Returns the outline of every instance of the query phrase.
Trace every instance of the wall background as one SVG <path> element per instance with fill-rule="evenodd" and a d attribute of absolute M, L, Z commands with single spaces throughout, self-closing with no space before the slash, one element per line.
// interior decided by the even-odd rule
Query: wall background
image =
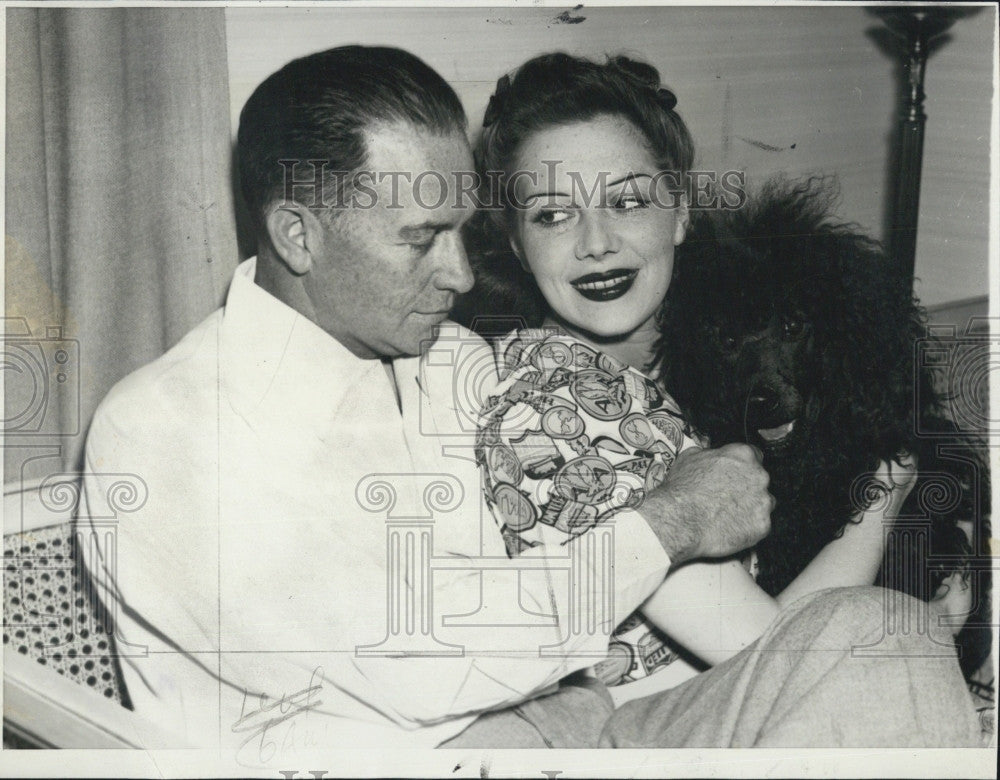
<path fill-rule="evenodd" d="M 345 43 L 396 45 L 415 52 L 454 85 L 470 115 L 470 131 L 476 131 L 497 77 L 539 52 L 560 49 L 583 55 L 625 52 L 653 62 L 679 98 L 678 110 L 687 121 L 698 146 L 697 166 L 710 170 L 745 169 L 750 186 L 772 174 L 837 173 L 842 187 L 842 215 L 883 239 L 889 142 L 895 130 L 897 98 L 894 64 L 865 32 L 881 23 L 863 8 L 847 6 L 777 7 L 585 7 L 570 11 L 569 6 L 506 8 L 226 8 L 226 21 L 232 119 L 235 134 L 240 109 L 254 87 L 271 72 L 297 56 Z M 954 25 L 951 41 L 930 60 L 927 71 L 926 134 L 917 264 L 917 293 L 926 305 L 936 305 L 984 296 L 988 288 L 988 216 L 992 72 L 995 59 L 994 14 L 986 10 Z"/>

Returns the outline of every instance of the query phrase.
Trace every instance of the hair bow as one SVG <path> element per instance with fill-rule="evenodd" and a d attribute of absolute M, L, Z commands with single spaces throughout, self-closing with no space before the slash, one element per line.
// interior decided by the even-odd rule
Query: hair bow
<path fill-rule="evenodd" d="M 671 111 L 677 104 L 677 99 L 673 92 L 665 88 L 659 88 L 657 91 L 657 98 L 660 103 L 666 110 Z"/>

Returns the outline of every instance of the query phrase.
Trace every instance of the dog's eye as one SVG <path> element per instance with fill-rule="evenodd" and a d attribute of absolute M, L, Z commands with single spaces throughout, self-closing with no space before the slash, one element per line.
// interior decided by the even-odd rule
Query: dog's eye
<path fill-rule="evenodd" d="M 795 339 L 801 336 L 805 329 L 805 323 L 800 319 L 792 317 L 783 319 L 782 326 L 782 333 L 785 339 Z"/>
<path fill-rule="evenodd" d="M 721 343 L 724 348 L 729 351 L 737 350 L 736 349 L 738 345 L 738 340 L 735 335 L 723 333 L 720 337 Z"/>

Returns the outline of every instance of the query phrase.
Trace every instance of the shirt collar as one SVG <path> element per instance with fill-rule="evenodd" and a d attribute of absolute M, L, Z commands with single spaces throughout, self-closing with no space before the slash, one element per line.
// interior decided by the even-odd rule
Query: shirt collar
<path fill-rule="evenodd" d="M 239 264 L 227 295 L 220 338 L 220 360 L 226 396 L 236 412 L 249 421 L 254 418 L 276 419 L 287 424 L 299 419 L 307 424 L 322 427 L 332 422 L 340 402 L 351 387 L 365 386 L 379 396 L 379 390 L 392 397 L 392 389 L 380 361 L 361 359 L 314 323 L 255 284 L 256 257 Z"/>

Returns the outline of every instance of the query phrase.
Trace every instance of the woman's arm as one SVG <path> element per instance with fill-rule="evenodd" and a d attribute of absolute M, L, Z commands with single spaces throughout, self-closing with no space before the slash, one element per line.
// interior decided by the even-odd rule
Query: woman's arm
<path fill-rule="evenodd" d="M 775 599 L 762 590 L 739 561 L 697 561 L 672 570 L 658 590 L 644 603 L 642 610 L 647 619 L 705 662 L 713 665 L 727 659 L 757 639 L 783 607 L 808 594 L 825 588 L 872 584 L 882 560 L 884 545 L 883 523 L 894 518 L 913 485 L 916 471 L 912 462 L 904 459 L 903 465 L 881 463 L 874 477 L 890 488 L 890 496 L 877 507 L 854 516 L 860 522 L 848 524 L 842 536 L 828 544 L 793 582 Z"/>
<path fill-rule="evenodd" d="M 799 575 L 777 598 L 779 605 L 783 607 L 810 593 L 827 588 L 873 584 L 883 559 L 885 542 L 885 526 L 892 523 L 913 486 L 917 474 L 916 465 L 910 455 L 901 458 L 902 464 L 881 462 L 874 475 L 875 479 L 889 489 L 889 497 L 879 500 L 870 510 L 858 512 L 846 526 L 841 536 L 826 545 Z"/>
<path fill-rule="evenodd" d="M 739 561 L 731 559 L 720 561 L 696 561 L 672 570 L 661 585 L 640 608 L 646 618 L 669 636 L 703 661 L 712 665 L 719 663 L 734 655 L 759 637 L 780 611 L 777 601 L 762 590 Z"/>

